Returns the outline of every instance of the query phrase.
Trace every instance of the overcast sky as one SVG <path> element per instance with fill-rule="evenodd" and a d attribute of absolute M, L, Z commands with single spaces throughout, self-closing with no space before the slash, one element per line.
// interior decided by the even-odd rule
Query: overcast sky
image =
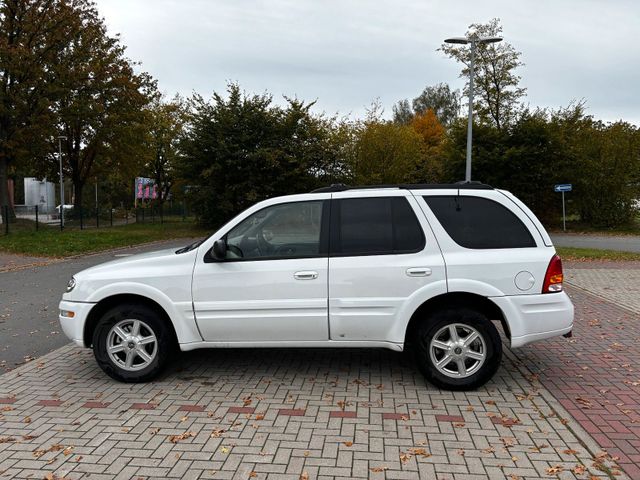
<path fill-rule="evenodd" d="M 589 114 L 610 121 L 621 119 L 640 125 L 640 2 L 635 0 L 506 0 L 480 1 L 458 0 L 264 0 L 96 0 L 111 34 L 120 33 L 130 58 L 142 62 L 142 68 L 157 78 L 161 91 L 170 96 L 178 92 L 187 97 L 195 91 L 208 97 L 214 91 L 223 92 L 227 81 L 237 81 L 248 92 L 272 92 L 277 99 L 282 94 L 308 100 L 318 99 L 318 109 L 331 113 L 362 115 L 374 99 L 379 98 L 390 117 L 392 105 L 399 99 L 415 97 L 427 85 L 446 82 L 458 89 L 464 84 L 459 77 L 460 65 L 436 51 L 445 37 L 463 35 L 469 24 L 499 17 L 504 28 L 504 38 L 522 53 L 521 84 L 528 89 L 526 100 L 530 105 L 556 108 L 581 99 L 586 100 Z"/>

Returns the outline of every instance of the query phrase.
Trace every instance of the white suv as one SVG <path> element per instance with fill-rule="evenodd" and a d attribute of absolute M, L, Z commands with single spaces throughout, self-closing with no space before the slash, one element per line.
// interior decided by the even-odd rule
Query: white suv
<path fill-rule="evenodd" d="M 545 230 L 533 213 L 510 193 L 479 183 L 446 185 L 406 185 L 352 188 L 336 185 L 309 193 L 269 199 L 247 209 L 206 239 L 183 248 L 131 256 L 84 270 L 72 278 L 61 302 L 59 319 L 67 336 L 80 346 L 92 347 L 99 366 L 113 378 L 129 382 L 150 381 L 171 360 L 174 349 L 257 347 L 381 347 L 399 351 L 409 346 L 421 371 L 431 383 L 446 389 L 473 389 L 487 382 L 499 367 L 502 354 L 501 338 L 492 320 L 499 321 L 512 348 L 554 336 L 571 335 L 574 307 L 562 287 L 562 264 Z"/>

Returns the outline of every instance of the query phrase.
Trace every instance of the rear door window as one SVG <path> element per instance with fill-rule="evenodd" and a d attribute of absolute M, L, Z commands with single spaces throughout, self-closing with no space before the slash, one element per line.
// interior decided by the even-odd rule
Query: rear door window
<path fill-rule="evenodd" d="M 499 203 L 489 199 L 480 197 L 450 195 L 452 196 L 423 196 L 425 201 L 447 233 L 460 246 L 471 249 L 491 249 L 536 247 L 536 243 L 529 230 L 517 216 L 507 208 Z"/>
<path fill-rule="evenodd" d="M 332 204 L 331 216 L 332 220 L 330 248 L 332 254 L 338 256 L 375 255 L 409 253 L 417 252 L 423 249 L 425 244 L 424 234 L 412 208 L 405 197 L 370 197 L 368 198 L 354 198 L 334 200 Z"/>

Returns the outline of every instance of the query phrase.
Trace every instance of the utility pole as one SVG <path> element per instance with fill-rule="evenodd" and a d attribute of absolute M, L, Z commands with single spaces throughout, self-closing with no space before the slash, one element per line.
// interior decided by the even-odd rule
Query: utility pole
<path fill-rule="evenodd" d="M 59 144 L 59 165 L 60 187 L 60 194 L 61 198 L 60 209 L 60 226 L 61 230 L 64 229 L 64 209 L 65 203 L 64 196 L 63 169 L 62 154 L 61 143 L 63 139 L 67 140 L 67 136 L 58 136 Z"/>

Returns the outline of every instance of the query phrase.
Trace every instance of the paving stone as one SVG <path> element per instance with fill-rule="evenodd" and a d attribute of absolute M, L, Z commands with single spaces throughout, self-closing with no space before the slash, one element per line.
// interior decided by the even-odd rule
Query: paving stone
<path fill-rule="evenodd" d="M 598 440 L 617 448 L 630 478 L 640 478 L 633 466 L 640 443 L 634 417 L 639 396 L 632 367 L 640 361 L 637 348 L 629 353 L 633 340 L 640 337 L 638 315 L 577 289 L 570 289 L 577 307 L 576 337 L 539 343 L 507 355 L 496 377 L 475 392 L 445 392 L 425 383 L 406 355 L 377 349 L 239 350 L 189 352 L 177 358 L 171 370 L 154 382 L 136 385 L 113 382 L 95 365 L 91 351 L 68 345 L 44 357 L 39 369 L 34 361 L 0 376 L 0 403 L 9 408 L 0 419 L 0 468 L 10 478 L 41 478 L 48 472 L 66 472 L 68 478 L 245 478 L 255 471 L 259 478 L 299 479 L 305 471 L 311 478 L 436 478 L 440 479 L 548 478 L 547 470 L 559 464 L 567 467 L 559 478 L 582 478 L 569 469 L 580 463 L 590 468 L 600 447 L 588 433 L 578 437 L 573 428 L 584 423 Z M 617 472 L 610 456 L 598 460 Z M 60 400 L 60 405 L 41 405 L 38 400 Z M 36 458 L 33 452 L 54 447 L 52 451 Z M 564 418 L 559 409 L 569 411 L 575 418 Z M 604 478 L 602 471 L 594 470 L 595 478 Z M 597 317 L 601 327 L 588 324 Z"/>

